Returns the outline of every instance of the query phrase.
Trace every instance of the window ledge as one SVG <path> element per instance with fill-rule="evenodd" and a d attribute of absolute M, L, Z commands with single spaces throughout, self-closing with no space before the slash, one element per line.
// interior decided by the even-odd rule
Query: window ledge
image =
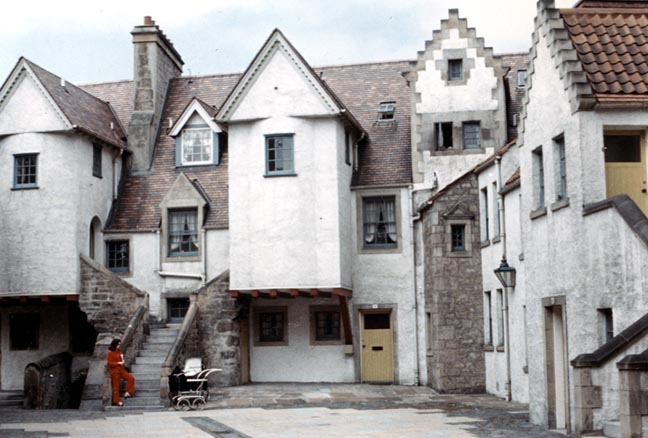
<path fill-rule="evenodd" d="M 31 190 L 34 190 L 39 189 L 39 186 L 26 186 L 22 187 L 12 187 L 11 190 L 12 191 Z"/>
<path fill-rule="evenodd" d="M 482 248 L 490 246 L 491 242 L 489 239 L 487 239 L 485 240 L 480 242 L 480 248 Z"/>
<path fill-rule="evenodd" d="M 103 179 L 102 175 L 97 175 L 93 174 L 93 177 L 100 179 Z"/>
<path fill-rule="evenodd" d="M 493 239 L 491 241 L 492 244 L 495 244 L 501 242 L 502 238 L 501 239 L 501 235 L 500 235 L 493 237 Z"/>
<path fill-rule="evenodd" d="M 215 167 L 219 166 L 219 163 L 206 163 L 204 164 L 196 164 L 176 165 L 175 168 L 178 169 L 183 169 L 190 170 L 195 168 L 197 169 L 204 168 Z"/>
<path fill-rule="evenodd" d="M 552 212 L 554 212 L 561 209 L 569 206 L 569 198 L 566 198 L 552 203 L 550 207 Z"/>
<path fill-rule="evenodd" d="M 285 177 L 295 177 L 299 175 L 295 173 L 277 173 L 267 174 L 267 173 L 263 175 L 265 179 L 266 178 Z"/>
<path fill-rule="evenodd" d="M 169 255 L 165 257 L 164 256 L 163 262 L 165 263 L 188 262 L 198 262 L 202 261 L 202 257 L 199 255 L 193 255 L 189 256 L 189 255 L 185 256 L 181 255 Z"/>
<path fill-rule="evenodd" d="M 496 351 L 499 352 L 504 352 L 505 350 L 503 345 L 499 345 L 496 347 Z"/>
<path fill-rule="evenodd" d="M 456 149 L 453 148 L 449 149 L 430 151 L 430 155 L 433 156 L 454 155 L 465 155 L 484 154 L 485 152 L 484 148 L 472 149 Z"/>
<path fill-rule="evenodd" d="M 530 219 L 533 220 L 546 215 L 547 213 L 547 211 L 546 207 L 542 207 L 540 208 L 539 208 L 530 212 Z"/>
<path fill-rule="evenodd" d="M 473 257 L 471 253 L 467 251 L 451 251 L 445 255 L 448 257 L 453 258 L 468 258 Z"/>
<path fill-rule="evenodd" d="M 485 344 L 483 347 L 483 351 L 486 352 L 493 352 L 494 350 L 494 346 L 491 344 Z"/>

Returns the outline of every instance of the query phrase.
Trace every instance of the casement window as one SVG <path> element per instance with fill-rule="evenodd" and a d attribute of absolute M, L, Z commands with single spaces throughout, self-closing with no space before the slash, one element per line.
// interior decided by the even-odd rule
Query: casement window
<path fill-rule="evenodd" d="M 294 143 L 293 134 L 280 134 L 276 135 L 267 135 L 265 140 L 266 142 L 266 175 L 294 175 Z"/>
<path fill-rule="evenodd" d="M 526 83 L 528 74 L 526 69 L 519 69 L 521 70 L 517 70 L 517 86 L 518 88 L 522 88 L 526 87 Z"/>
<path fill-rule="evenodd" d="M 493 332 L 492 309 L 492 299 L 490 290 L 484 293 L 484 318 L 486 327 L 485 332 L 485 345 L 493 345 Z"/>
<path fill-rule="evenodd" d="M 566 163 L 564 136 L 559 136 L 554 139 L 555 174 L 556 176 L 556 200 L 559 201 L 568 199 L 567 186 Z"/>
<path fill-rule="evenodd" d="M 18 189 L 37 188 L 37 162 L 38 154 L 19 154 L 14 156 L 14 181 L 13 188 Z"/>
<path fill-rule="evenodd" d="M 463 148 L 467 150 L 470 149 L 481 149 L 481 133 L 480 122 L 464 122 L 463 125 Z"/>
<path fill-rule="evenodd" d="M 213 164 L 213 132 L 207 128 L 187 128 L 182 131 L 181 137 L 182 145 L 182 165 L 198 165 Z"/>
<path fill-rule="evenodd" d="M 198 234 L 197 213 L 197 209 L 185 209 L 181 210 L 168 210 L 168 255 L 172 257 L 193 256 L 198 255 Z"/>
<path fill-rule="evenodd" d="M 95 144 L 93 144 L 93 162 L 92 173 L 94 177 L 102 178 L 102 146 Z"/>
<path fill-rule="evenodd" d="M 465 224 L 451 224 L 451 252 L 466 252 L 466 228 Z"/>
<path fill-rule="evenodd" d="M 40 326 L 40 314 L 36 312 L 30 312 L 28 313 L 13 313 L 9 315 L 9 326 L 10 350 L 39 350 Z"/>
<path fill-rule="evenodd" d="M 255 345 L 288 345 L 288 334 L 287 307 L 261 307 L 254 309 L 255 339 Z"/>
<path fill-rule="evenodd" d="M 464 79 L 463 72 L 463 63 L 461 59 L 454 59 L 448 61 L 448 81 L 460 81 Z"/>
<path fill-rule="evenodd" d="M 341 342 L 341 323 L 339 307 L 333 306 L 311 306 L 310 310 L 311 330 L 311 344 L 336 344 Z"/>
<path fill-rule="evenodd" d="M 482 214 L 481 221 L 481 233 L 482 241 L 485 242 L 490 239 L 490 219 L 489 210 L 488 191 L 486 186 L 480 190 L 480 194 L 481 214 Z"/>
<path fill-rule="evenodd" d="M 442 122 L 440 123 L 435 123 L 435 150 L 441 151 L 453 148 L 453 126 L 452 122 Z"/>
<path fill-rule="evenodd" d="M 130 255 L 129 240 L 108 240 L 106 243 L 106 266 L 110 271 L 122 273 L 129 272 Z"/>
<path fill-rule="evenodd" d="M 378 120 L 393 120 L 395 115 L 396 103 L 392 101 L 390 102 L 381 102 L 379 106 L 378 113 Z"/>
<path fill-rule="evenodd" d="M 542 147 L 538 147 L 532 152 L 534 187 L 534 205 L 537 210 L 545 207 L 545 188 L 543 154 Z"/>
<path fill-rule="evenodd" d="M 363 236 L 364 248 L 396 248 L 398 241 L 398 236 L 396 212 L 395 196 L 363 197 Z"/>

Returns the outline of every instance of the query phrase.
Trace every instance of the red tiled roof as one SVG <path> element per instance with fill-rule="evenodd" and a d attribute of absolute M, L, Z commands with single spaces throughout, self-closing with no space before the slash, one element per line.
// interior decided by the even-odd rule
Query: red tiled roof
<path fill-rule="evenodd" d="M 646 61 L 648 54 L 648 8 L 632 3 L 623 5 L 619 3 L 609 7 L 562 9 L 561 14 L 584 71 L 596 97 L 600 100 L 634 101 L 648 99 L 648 65 Z"/>
<path fill-rule="evenodd" d="M 117 117 L 108 103 L 70 83 L 66 82 L 64 88 L 61 84 L 61 78 L 28 60 L 23 58 L 45 88 L 56 104 L 75 128 L 94 137 L 118 147 L 126 147 L 123 139 L 125 135 Z M 111 121 L 114 126 L 111 128 Z"/>

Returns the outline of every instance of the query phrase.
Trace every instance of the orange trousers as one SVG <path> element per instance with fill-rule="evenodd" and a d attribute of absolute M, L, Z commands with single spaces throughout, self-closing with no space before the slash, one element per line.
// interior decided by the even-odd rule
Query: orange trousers
<path fill-rule="evenodd" d="M 135 391 L 135 378 L 121 366 L 116 368 L 109 371 L 110 373 L 112 384 L 112 403 L 120 403 L 120 384 L 121 380 L 126 380 L 127 384 L 126 391 L 132 395 Z"/>

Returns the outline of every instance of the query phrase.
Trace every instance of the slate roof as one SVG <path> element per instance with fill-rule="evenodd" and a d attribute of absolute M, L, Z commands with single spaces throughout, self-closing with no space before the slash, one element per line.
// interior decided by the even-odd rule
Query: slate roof
<path fill-rule="evenodd" d="M 648 64 L 646 60 L 648 53 L 648 8 L 633 2 L 619 2 L 609 3 L 583 2 L 581 7 L 573 9 L 561 9 L 560 13 L 592 90 L 599 101 L 627 101 L 648 100 Z M 598 4 L 598 7 L 586 7 Z"/>
<path fill-rule="evenodd" d="M 529 53 L 516 53 L 512 54 L 497 55 L 501 60 L 503 67 L 509 69 L 506 75 L 507 85 L 506 89 L 507 107 L 508 141 L 518 137 L 517 123 L 514 123 L 515 116 L 520 114 L 522 108 L 524 95 L 527 88 L 517 86 L 517 74 L 519 70 L 528 70 L 529 60 Z"/>
<path fill-rule="evenodd" d="M 126 145 L 123 139 L 126 136 L 114 111 L 108 103 L 76 86 L 66 81 L 64 88 L 61 84 L 61 78 L 28 60 L 23 58 L 50 95 L 56 104 L 76 129 L 115 146 L 124 148 Z M 111 128 L 111 121 L 114 126 Z"/>

